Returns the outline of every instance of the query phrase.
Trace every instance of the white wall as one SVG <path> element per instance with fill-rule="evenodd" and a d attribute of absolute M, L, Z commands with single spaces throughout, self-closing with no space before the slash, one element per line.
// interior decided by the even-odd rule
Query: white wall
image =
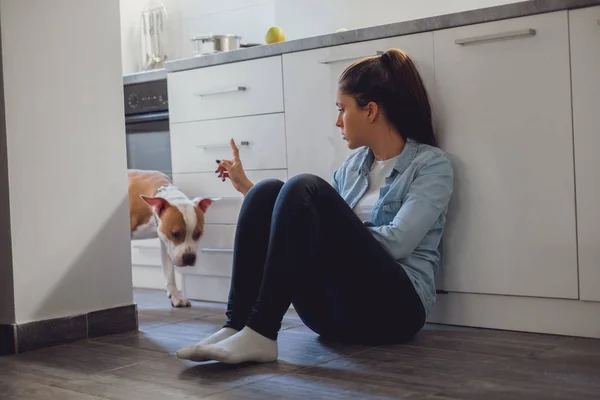
<path fill-rule="evenodd" d="M 288 40 L 331 33 L 340 28 L 355 29 L 415 19 L 485 7 L 518 2 L 523 0 L 372 0 L 368 1 L 360 0 L 275 0 L 275 21 L 285 32 Z"/>
<path fill-rule="evenodd" d="M 275 17 L 274 0 L 223 0 L 219 1 L 199 0 L 161 0 L 168 12 L 168 25 L 166 37 L 168 57 L 170 60 L 194 56 L 190 39 L 194 36 L 209 34 L 227 34 L 232 33 L 242 36 L 242 43 L 264 43 L 264 37 L 269 27 L 274 25 Z M 140 14 L 145 5 L 155 0 L 121 0 L 121 28 L 123 44 L 123 73 L 127 74 L 140 71 L 140 44 L 139 21 Z"/>
<path fill-rule="evenodd" d="M 118 0 L 1 0 L 0 9 L 6 123 L 14 282 L 15 318 L 17 323 L 67 316 L 133 303 L 132 290 L 126 172 L 126 157 L 124 125 Z"/>

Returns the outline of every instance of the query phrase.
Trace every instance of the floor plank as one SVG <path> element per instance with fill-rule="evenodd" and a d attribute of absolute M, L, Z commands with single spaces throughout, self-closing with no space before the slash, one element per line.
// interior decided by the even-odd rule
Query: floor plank
<path fill-rule="evenodd" d="M 398 399 L 425 399 L 425 395 L 398 388 L 393 388 L 360 384 L 349 382 L 341 382 L 327 378 L 292 374 L 288 374 L 235 389 L 210 396 L 205 399 L 210 400 L 254 400 L 277 399 L 302 400 L 311 399 L 346 400 L 360 400 L 367 399 L 371 400 Z"/>
<path fill-rule="evenodd" d="M 72 391 L 56 387 L 48 386 L 29 381 L 18 384 L 15 382 L 9 384 L 5 384 L 0 381 L 0 399 L 39 400 L 57 399 L 66 400 L 98 400 L 104 398 Z"/>
<path fill-rule="evenodd" d="M 192 307 L 178 308 L 172 307 L 164 291 L 150 290 L 136 290 L 134 296 L 134 301 L 138 306 L 138 316 L 139 330 L 143 330 L 204 317 L 216 315 L 223 315 L 225 308 L 223 304 L 192 301 Z"/>
<path fill-rule="evenodd" d="M 166 357 L 163 354 L 138 348 L 121 346 L 114 346 L 94 341 L 86 340 L 66 345 L 0 358 L 0 374 L 10 371 L 35 371 L 40 376 L 59 377 L 69 379 L 83 379 L 100 372 L 129 366 L 159 357 Z"/>
<path fill-rule="evenodd" d="M 410 344 L 420 347 L 428 347 L 469 352 L 519 357 L 531 357 L 535 355 L 568 343 L 572 338 L 561 336 L 534 334 L 508 331 L 488 330 L 477 330 L 468 328 L 437 325 L 427 325 Z"/>
<path fill-rule="evenodd" d="M 571 364 L 591 367 L 600 372 L 600 340 L 594 340 L 583 338 L 571 338 L 560 346 L 544 352 L 535 355 L 533 358 L 542 361 L 551 361 L 561 363 Z"/>
<path fill-rule="evenodd" d="M 173 357 L 168 357 L 153 360 L 126 368 L 118 369 L 94 375 L 93 380 L 108 385 L 122 385 L 129 388 L 149 390 L 155 393 L 159 393 L 165 398 L 200 398 L 230 389 L 273 377 L 285 372 L 282 367 L 277 368 L 277 364 L 271 364 L 270 366 L 260 365 L 229 366 L 213 362 L 199 364 L 183 361 Z"/>

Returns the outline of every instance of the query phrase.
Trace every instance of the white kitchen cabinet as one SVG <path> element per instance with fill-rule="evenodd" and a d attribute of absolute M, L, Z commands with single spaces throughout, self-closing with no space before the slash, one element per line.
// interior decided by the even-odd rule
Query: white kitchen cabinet
<path fill-rule="evenodd" d="M 340 130 L 336 127 L 337 109 L 335 102 L 338 78 L 347 66 L 362 57 L 376 55 L 378 51 L 384 51 L 390 48 L 400 48 L 409 54 L 419 70 L 429 90 L 433 89 L 433 50 L 432 33 L 419 34 L 358 43 L 319 49 L 283 55 L 284 87 L 284 102 L 285 106 L 288 167 L 288 176 L 292 176 L 301 173 L 313 173 L 330 182 L 333 173 L 342 163 L 350 152 L 342 138 Z"/>
<path fill-rule="evenodd" d="M 579 263 L 580 300 L 600 301 L 600 157 L 598 153 L 600 146 L 600 7 L 575 10 L 569 13 L 570 26 L 573 116 L 575 161 Z"/>
<path fill-rule="evenodd" d="M 574 173 L 570 85 L 568 12 L 558 12 L 443 30 L 434 32 L 436 90 L 439 97 L 437 105 L 440 118 L 438 130 L 441 146 L 451 156 L 455 170 L 455 189 L 450 208 L 444 242 L 441 288 L 448 291 L 573 299 L 578 297 Z M 590 130 L 593 123 L 588 119 Z"/>

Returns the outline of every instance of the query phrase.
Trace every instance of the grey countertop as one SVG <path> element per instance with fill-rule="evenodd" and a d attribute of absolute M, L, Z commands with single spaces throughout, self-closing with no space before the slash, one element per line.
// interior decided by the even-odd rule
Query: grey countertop
<path fill-rule="evenodd" d="M 128 85 L 152 81 L 157 80 L 166 79 L 167 75 L 167 71 L 164 69 L 155 69 L 157 70 L 152 70 L 124 75 L 123 80 L 124 85 Z"/>
<path fill-rule="evenodd" d="M 448 14 L 378 26 L 370 27 L 337 33 L 305 38 L 273 44 L 240 49 L 232 51 L 175 60 L 166 63 L 165 68 L 166 72 L 174 72 L 248 60 L 273 56 L 295 52 L 385 38 L 418 33 L 518 17 L 591 6 L 600 5 L 600 0 L 529 0 L 521 2 Z"/>

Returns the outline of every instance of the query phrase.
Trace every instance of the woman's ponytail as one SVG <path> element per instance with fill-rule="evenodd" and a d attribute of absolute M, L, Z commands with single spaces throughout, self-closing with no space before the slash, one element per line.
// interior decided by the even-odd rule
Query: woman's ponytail
<path fill-rule="evenodd" d="M 423 144 L 437 146 L 437 141 L 434 135 L 430 104 L 427 93 L 419 73 L 409 56 L 399 49 L 390 49 L 380 55 L 366 58 L 358 61 L 347 68 L 341 75 L 338 83 L 341 91 L 355 98 L 359 106 L 364 107 L 371 101 L 377 103 L 382 109 L 387 118 L 405 140 L 410 139 Z"/>

